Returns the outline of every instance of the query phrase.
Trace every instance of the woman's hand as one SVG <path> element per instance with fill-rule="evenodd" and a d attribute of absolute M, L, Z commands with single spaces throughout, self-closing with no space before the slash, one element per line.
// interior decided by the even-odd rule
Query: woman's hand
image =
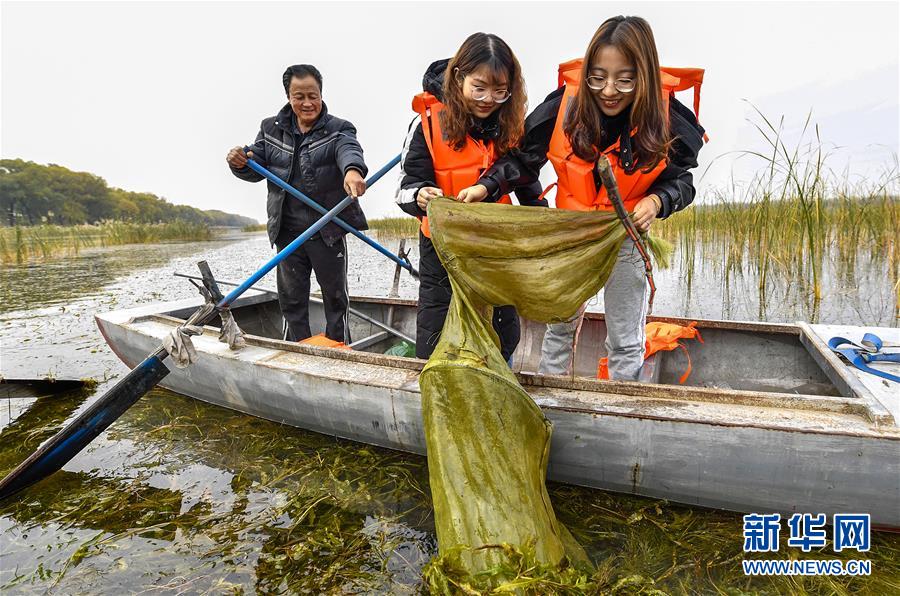
<path fill-rule="evenodd" d="M 477 184 L 462 190 L 457 194 L 456 201 L 467 203 L 480 202 L 486 199 L 488 195 L 487 188 L 483 185 Z"/>
<path fill-rule="evenodd" d="M 439 188 L 426 186 L 419 189 L 416 197 L 417 205 L 421 210 L 426 211 L 427 209 L 427 203 L 432 199 L 443 195 L 443 191 Z"/>
<path fill-rule="evenodd" d="M 360 172 L 355 169 L 348 169 L 345 175 L 343 186 L 346 193 L 354 198 L 359 198 L 366 192 L 366 183 Z"/>
<path fill-rule="evenodd" d="M 229 151 L 226 157 L 226 160 L 230 167 L 234 169 L 242 169 L 247 166 L 248 159 L 253 157 L 252 151 L 245 154 L 244 150 L 241 146 L 236 146 Z"/>
<path fill-rule="evenodd" d="M 631 217 L 636 228 L 641 232 L 647 232 L 661 209 L 661 200 L 656 194 L 651 194 L 646 196 L 637 203 Z"/>

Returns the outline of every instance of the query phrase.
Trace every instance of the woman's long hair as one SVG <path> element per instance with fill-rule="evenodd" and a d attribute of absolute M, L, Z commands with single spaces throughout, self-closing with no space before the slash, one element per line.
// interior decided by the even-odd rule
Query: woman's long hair
<path fill-rule="evenodd" d="M 526 108 L 526 93 L 520 65 L 509 46 L 499 36 L 479 32 L 468 37 L 448 64 L 444 74 L 443 91 L 445 109 L 441 113 L 441 127 L 446 134 L 451 147 L 458 151 L 464 147 L 471 122 L 471 116 L 463 96 L 462 83 L 465 76 L 486 64 L 495 83 L 505 78 L 508 82 L 509 99 L 498 107 L 499 134 L 494 141 L 498 155 L 502 155 L 518 144 L 524 132 L 524 120 Z"/>
<path fill-rule="evenodd" d="M 636 67 L 636 81 L 635 98 L 630 107 L 630 122 L 623 134 L 629 134 L 632 129 L 637 129 L 633 146 L 636 165 L 649 172 L 666 156 L 670 142 L 669 119 L 662 100 L 661 79 L 658 55 L 653 34 L 648 22 L 642 18 L 633 16 L 618 16 L 606 20 L 595 33 L 588 47 L 583 61 L 580 86 L 578 90 L 574 109 L 570 109 L 566 116 L 564 131 L 572 146 L 573 153 L 583 160 L 593 162 L 599 157 L 597 148 L 600 144 L 602 124 L 601 118 L 602 112 L 593 92 L 585 82 L 594 61 L 603 47 L 614 46 L 626 56 Z"/>

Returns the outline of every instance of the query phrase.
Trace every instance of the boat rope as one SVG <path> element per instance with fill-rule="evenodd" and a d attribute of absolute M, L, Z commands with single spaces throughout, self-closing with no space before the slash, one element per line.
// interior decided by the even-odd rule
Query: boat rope
<path fill-rule="evenodd" d="M 238 350 L 246 346 L 244 334 L 235 321 L 229 307 L 217 307 L 213 296 L 205 287 L 195 284 L 200 290 L 205 299 L 205 304 L 188 319 L 184 324 L 179 326 L 163 339 L 163 346 L 172 358 L 177 368 L 182 369 L 186 368 L 197 360 L 197 352 L 190 338 L 203 334 L 203 326 L 194 324 L 205 319 L 216 310 L 222 322 L 218 340 L 227 344 L 231 350 Z"/>
<path fill-rule="evenodd" d="M 187 368 L 199 358 L 191 340 L 192 336 L 202 335 L 203 331 L 203 326 L 194 324 L 205 318 L 215 310 L 215 306 L 211 301 L 207 300 L 203 307 L 194 312 L 183 325 L 178 326 L 168 335 L 164 338 L 162 343 L 163 347 L 173 359 L 177 368 L 182 369 Z"/>
<path fill-rule="evenodd" d="M 900 383 L 900 377 L 872 367 L 868 365 L 873 362 L 900 363 L 900 353 L 888 353 L 882 352 L 883 342 L 879 337 L 871 333 L 866 333 L 861 342 L 857 343 L 843 337 L 835 336 L 828 341 L 828 345 L 831 350 L 846 359 L 851 365 L 860 370 L 887 380 Z"/>
<path fill-rule="evenodd" d="M 244 334 L 235 321 L 229 307 L 219 309 L 219 314 L 222 320 L 222 324 L 219 336 L 219 341 L 227 344 L 231 350 L 238 350 L 246 346 L 246 342 L 244 339 Z"/>

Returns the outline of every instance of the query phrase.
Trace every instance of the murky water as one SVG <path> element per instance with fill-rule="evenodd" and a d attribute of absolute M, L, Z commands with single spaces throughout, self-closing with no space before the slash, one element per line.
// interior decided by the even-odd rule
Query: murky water
<path fill-rule="evenodd" d="M 335 439 L 241 415 L 160 390 L 152 391 L 58 474 L 24 492 L 20 501 L 0 505 L 0 591 L 7 593 L 323 593 L 407 593 L 419 590 L 423 565 L 436 553 L 425 459 Z M 196 289 L 172 272 L 196 273 L 195 261 L 206 259 L 219 278 L 240 281 L 272 254 L 263 234 L 206 243 L 120 247 L 91 251 L 72 259 L 0 271 L 0 373 L 7 377 L 91 377 L 102 381 L 97 390 L 39 399 L 0 400 L 0 474 L 4 474 L 127 370 L 107 348 L 92 320 L 96 312 L 194 295 Z M 554 484 L 550 491 L 555 509 L 598 564 L 601 583 L 611 591 L 819 593 L 896 593 L 900 588 L 900 536 L 876 534 L 870 554 L 874 573 L 868 578 L 745 579 L 741 570 L 741 516 Z M 756 319 L 760 310 L 753 279 L 741 279 L 725 292 L 713 260 L 694 274 L 689 295 L 675 256 L 676 268 L 658 274 L 657 314 Z M 828 277 L 828 292 L 817 309 L 822 322 L 894 325 L 895 298 L 883 272 L 873 268 L 847 284 Z M 353 240 L 350 249 L 350 289 L 353 294 L 387 295 L 393 275 L 392 263 Z M 768 320 L 785 321 L 810 318 L 809 303 L 790 299 L 791 287 L 769 300 Z M 399 293 L 415 298 L 416 282 L 404 274 Z M 830 548 L 815 556 L 835 557 Z M 274 287 L 271 276 L 260 285 Z"/>

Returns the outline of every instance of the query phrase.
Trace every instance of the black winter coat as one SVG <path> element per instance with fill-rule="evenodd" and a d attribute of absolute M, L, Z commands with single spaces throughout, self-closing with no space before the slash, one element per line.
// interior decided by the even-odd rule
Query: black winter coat
<path fill-rule="evenodd" d="M 299 190 L 329 210 L 338 204 L 346 195 L 343 188 L 344 177 L 349 169 L 356 169 L 365 177 L 368 171 L 363 158 L 363 151 L 356 138 L 356 129 L 350 122 L 330 115 L 324 103 L 321 115 L 312 128 L 303 138 L 299 147 L 294 147 L 294 114 L 289 103 L 285 105 L 276 116 L 264 119 L 260 126 L 260 130 L 251 148 L 255 160 L 286 182 L 291 181 L 294 151 L 299 151 L 299 164 L 302 182 Z M 281 227 L 283 200 L 298 201 L 272 182 L 267 182 L 268 189 L 267 210 L 267 231 L 270 242 L 274 244 Z M 368 229 L 367 221 L 359 203 L 355 201 L 341 212 L 339 217 L 358 230 Z M 325 243 L 331 247 L 347 233 L 334 223 L 329 223 L 319 231 Z M 242 180 L 257 182 L 264 178 L 246 166 L 238 170 L 232 169 L 233 174 Z"/>

